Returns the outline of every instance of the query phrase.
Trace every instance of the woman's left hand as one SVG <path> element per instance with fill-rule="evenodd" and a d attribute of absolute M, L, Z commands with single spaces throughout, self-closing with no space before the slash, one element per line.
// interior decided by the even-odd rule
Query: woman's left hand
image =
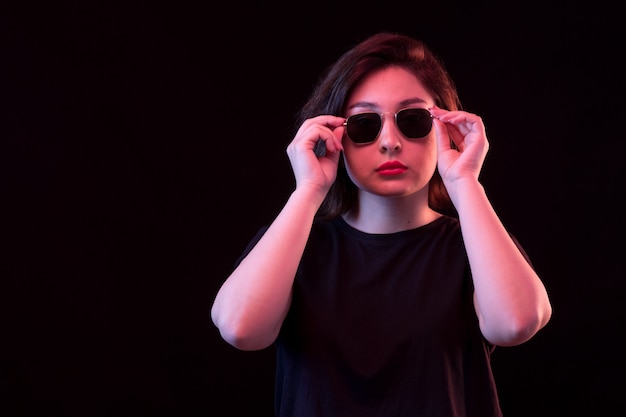
<path fill-rule="evenodd" d="M 477 180 L 489 147 L 484 124 L 480 116 L 463 111 L 450 111 L 435 107 L 429 110 L 434 117 L 433 121 L 436 133 L 438 153 L 438 170 L 444 182 L 448 188 L 460 180 L 471 178 Z M 451 146 L 453 141 L 455 148 Z"/>

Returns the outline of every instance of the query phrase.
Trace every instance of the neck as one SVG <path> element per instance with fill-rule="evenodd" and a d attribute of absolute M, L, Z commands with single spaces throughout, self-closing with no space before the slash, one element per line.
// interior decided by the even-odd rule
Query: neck
<path fill-rule="evenodd" d="M 360 193 L 358 208 L 343 215 L 344 220 L 353 227 L 364 232 L 377 234 L 390 233 L 418 228 L 433 221 L 442 215 L 428 207 L 428 197 L 418 193 L 401 197 L 386 197 Z"/>

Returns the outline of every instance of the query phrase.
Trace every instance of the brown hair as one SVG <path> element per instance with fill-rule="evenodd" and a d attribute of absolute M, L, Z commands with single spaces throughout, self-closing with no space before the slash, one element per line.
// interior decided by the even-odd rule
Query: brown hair
<path fill-rule="evenodd" d="M 346 52 L 332 65 L 325 72 L 314 89 L 308 100 L 300 110 L 296 122 L 298 128 L 306 119 L 322 114 L 343 115 L 347 98 L 355 87 L 365 77 L 371 73 L 392 66 L 399 66 L 413 73 L 432 96 L 436 105 L 441 108 L 449 110 L 461 110 L 462 107 L 454 84 L 443 64 L 423 42 L 402 34 L 383 32 L 369 37 Z M 319 219 L 331 219 L 355 208 L 358 203 L 356 185 L 350 180 L 341 157 L 336 180 L 331 187 L 317 214 Z M 441 178 L 436 169 L 429 183 L 429 207 L 442 213 L 455 216 L 456 212 Z"/>

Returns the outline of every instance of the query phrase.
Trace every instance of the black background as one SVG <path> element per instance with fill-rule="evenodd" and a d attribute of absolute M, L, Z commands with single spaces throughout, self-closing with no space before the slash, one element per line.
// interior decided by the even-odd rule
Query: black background
<path fill-rule="evenodd" d="M 257 228 L 273 219 L 294 186 L 285 148 L 291 139 L 293 117 L 325 67 L 350 46 L 379 30 L 399 31 L 423 39 L 440 55 L 455 80 L 466 109 L 483 116 L 491 145 L 481 178 L 505 226 L 521 241 L 548 288 L 555 309 L 551 323 L 526 345 L 495 350 L 493 362 L 505 416 L 616 416 L 624 413 L 624 220 L 624 31 L 619 12 L 599 3 L 551 3 L 455 4 L 451 2 L 295 3 L 289 7 L 262 3 L 144 5 L 96 1 L 0 7 L 1 198 L 3 209 L 0 308 L 0 414 L 4 416 L 271 416 L 273 396 L 273 351 L 239 352 L 222 341 L 210 320 L 210 307 L 215 293 Z"/>

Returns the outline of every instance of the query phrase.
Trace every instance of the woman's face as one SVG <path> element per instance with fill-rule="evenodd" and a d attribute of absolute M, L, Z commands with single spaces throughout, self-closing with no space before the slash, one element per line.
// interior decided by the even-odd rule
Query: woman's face
<path fill-rule="evenodd" d="M 348 175 L 361 191 L 375 195 L 393 197 L 403 197 L 419 192 L 428 193 L 427 185 L 435 170 L 437 162 L 437 154 L 435 132 L 434 128 L 424 137 L 416 139 L 407 139 L 401 132 L 396 124 L 394 114 L 402 109 L 409 108 L 427 109 L 434 106 L 434 100 L 414 75 L 405 69 L 398 67 L 389 67 L 369 75 L 355 88 L 347 103 L 347 117 L 364 112 L 385 113 L 382 117 L 382 127 L 376 140 L 368 144 L 356 144 L 345 133 L 343 139 L 344 159 Z"/>

